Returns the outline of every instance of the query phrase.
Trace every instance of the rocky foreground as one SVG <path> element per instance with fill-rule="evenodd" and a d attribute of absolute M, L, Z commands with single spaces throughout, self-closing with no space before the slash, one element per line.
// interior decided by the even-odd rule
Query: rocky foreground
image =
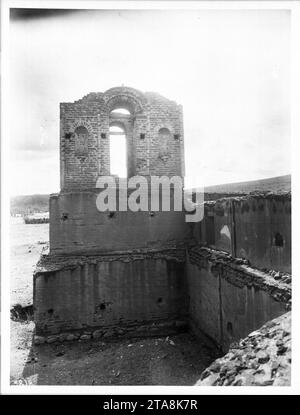
<path fill-rule="evenodd" d="M 206 369 L 202 373 L 200 379 L 196 384 L 200 386 L 289 386 L 291 381 L 291 313 L 289 312 L 279 317 L 270 321 L 257 330 L 251 333 L 236 345 L 232 345 L 228 353 L 223 357 L 216 360 Z"/>

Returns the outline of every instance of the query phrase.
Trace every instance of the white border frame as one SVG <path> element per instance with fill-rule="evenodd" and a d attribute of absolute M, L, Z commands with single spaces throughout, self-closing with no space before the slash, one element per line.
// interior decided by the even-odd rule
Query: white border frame
<path fill-rule="evenodd" d="M 282 394 L 300 394 L 300 389 L 300 340 L 296 316 L 300 316 L 300 302 L 298 301 L 300 282 L 297 272 L 300 268 L 299 259 L 300 238 L 295 229 L 300 230 L 300 221 L 295 213 L 300 211 L 300 192 L 299 179 L 300 131 L 299 124 L 300 94 L 299 85 L 300 63 L 300 4 L 293 1 L 182 1 L 100 1 L 14 0 L 2 0 L 1 9 L 2 58 L 1 135 L 1 227 L 1 280 L 2 284 L 1 297 L 1 326 L 2 330 L 1 343 L 1 394 L 64 394 L 75 395 L 79 394 L 98 395 L 113 395 L 119 394 L 130 395 L 153 394 L 158 396 L 162 394 L 224 395 L 261 394 L 275 395 Z M 9 7 L 28 8 L 45 8 L 102 9 L 152 9 L 186 10 L 190 9 L 205 10 L 242 10 L 261 9 L 268 10 L 285 9 L 291 11 L 292 67 L 291 79 L 292 107 L 292 197 L 293 201 L 292 218 L 293 231 L 292 236 L 293 301 L 292 320 L 292 387 L 230 387 L 168 386 L 32 386 L 22 386 L 10 385 L 10 313 L 9 260 L 10 251 L 9 238 L 9 205 L 10 193 L 6 174 L 8 170 L 9 156 L 8 145 L 9 135 L 8 110 L 5 104 L 9 95 L 8 87 L 9 71 L 9 46 L 8 42 L 9 22 Z"/>

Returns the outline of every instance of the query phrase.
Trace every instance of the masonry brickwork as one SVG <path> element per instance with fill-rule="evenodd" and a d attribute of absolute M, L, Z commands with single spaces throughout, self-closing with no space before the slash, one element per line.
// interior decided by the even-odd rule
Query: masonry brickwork
<path fill-rule="evenodd" d="M 135 175 L 149 176 L 153 175 L 184 176 L 184 156 L 183 115 L 181 106 L 155 93 L 143 93 L 132 88 L 124 87 L 115 87 L 103 93 L 92 93 L 73 103 L 60 103 L 60 149 L 61 171 L 61 190 L 65 191 L 94 188 L 99 175 L 110 175 L 110 151 L 109 130 L 110 126 L 119 126 L 124 128 L 127 141 L 127 174 L 129 178 Z M 121 108 L 130 111 L 130 115 L 112 113 L 112 111 Z"/>

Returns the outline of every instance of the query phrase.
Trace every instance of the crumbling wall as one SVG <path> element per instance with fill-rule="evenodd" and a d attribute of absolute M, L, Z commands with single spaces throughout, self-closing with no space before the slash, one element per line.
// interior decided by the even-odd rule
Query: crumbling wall
<path fill-rule="evenodd" d="M 187 273 L 190 303 L 189 308 L 189 314 L 192 325 L 196 331 L 201 330 L 221 346 L 226 351 L 231 343 L 247 336 L 247 334 L 271 319 L 277 317 L 286 312 L 290 305 L 291 291 L 290 284 L 276 280 L 269 274 L 250 268 L 246 261 L 233 259 L 229 254 L 223 253 L 207 248 L 195 247 L 189 249 L 187 263 Z"/>
<path fill-rule="evenodd" d="M 186 316 L 187 310 L 186 280 L 184 266 L 185 250 L 166 251 L 146 252 L 141 251 L 122 253 L 113 255 L 80 257 L 57 257 L 49 255 L 42 257 L 34 276 L 34 314 L 37 334 L 46 334 L 100 327 L 119 327 L 131 325 L 140 325 L 144 322 L 154 322 L 166 319 L 171 320 Z"/>
<path fill-rule="evenodd" d="M 203 221 L 194 225 L 194 235 L 198 242 L 204 245 L 230 253 L 232 256 L 249 260 L 252 266 L 262 269 L 271 269 L 291 273 L 291 193 L 277 194 L 268 193 L 232 198 L 226 198 L 205 203 L 205 216 Z"/>

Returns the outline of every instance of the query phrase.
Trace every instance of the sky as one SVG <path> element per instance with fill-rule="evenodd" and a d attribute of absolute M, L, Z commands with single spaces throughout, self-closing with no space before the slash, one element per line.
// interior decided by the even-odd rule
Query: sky
<path fill-rule="evenodd" d="M 290 151 L 290 13 L 285 10 L 114 10 L 93 10 L 71 12 L 38 14 L 14 13 L 11 18 L 9 34 L 10 66 L 9 90 L 10 122 L 9 126 L 11 191 L 12 195 L 59 192 L 59 102 L 74 102 L 90 92 L 103 92 L 112 87 L 124 85 L 144 91 L 155 91 L 183 106 L 186 174 L 193 184 L 210 185 L 259 179 L 291 173 Z"/>

